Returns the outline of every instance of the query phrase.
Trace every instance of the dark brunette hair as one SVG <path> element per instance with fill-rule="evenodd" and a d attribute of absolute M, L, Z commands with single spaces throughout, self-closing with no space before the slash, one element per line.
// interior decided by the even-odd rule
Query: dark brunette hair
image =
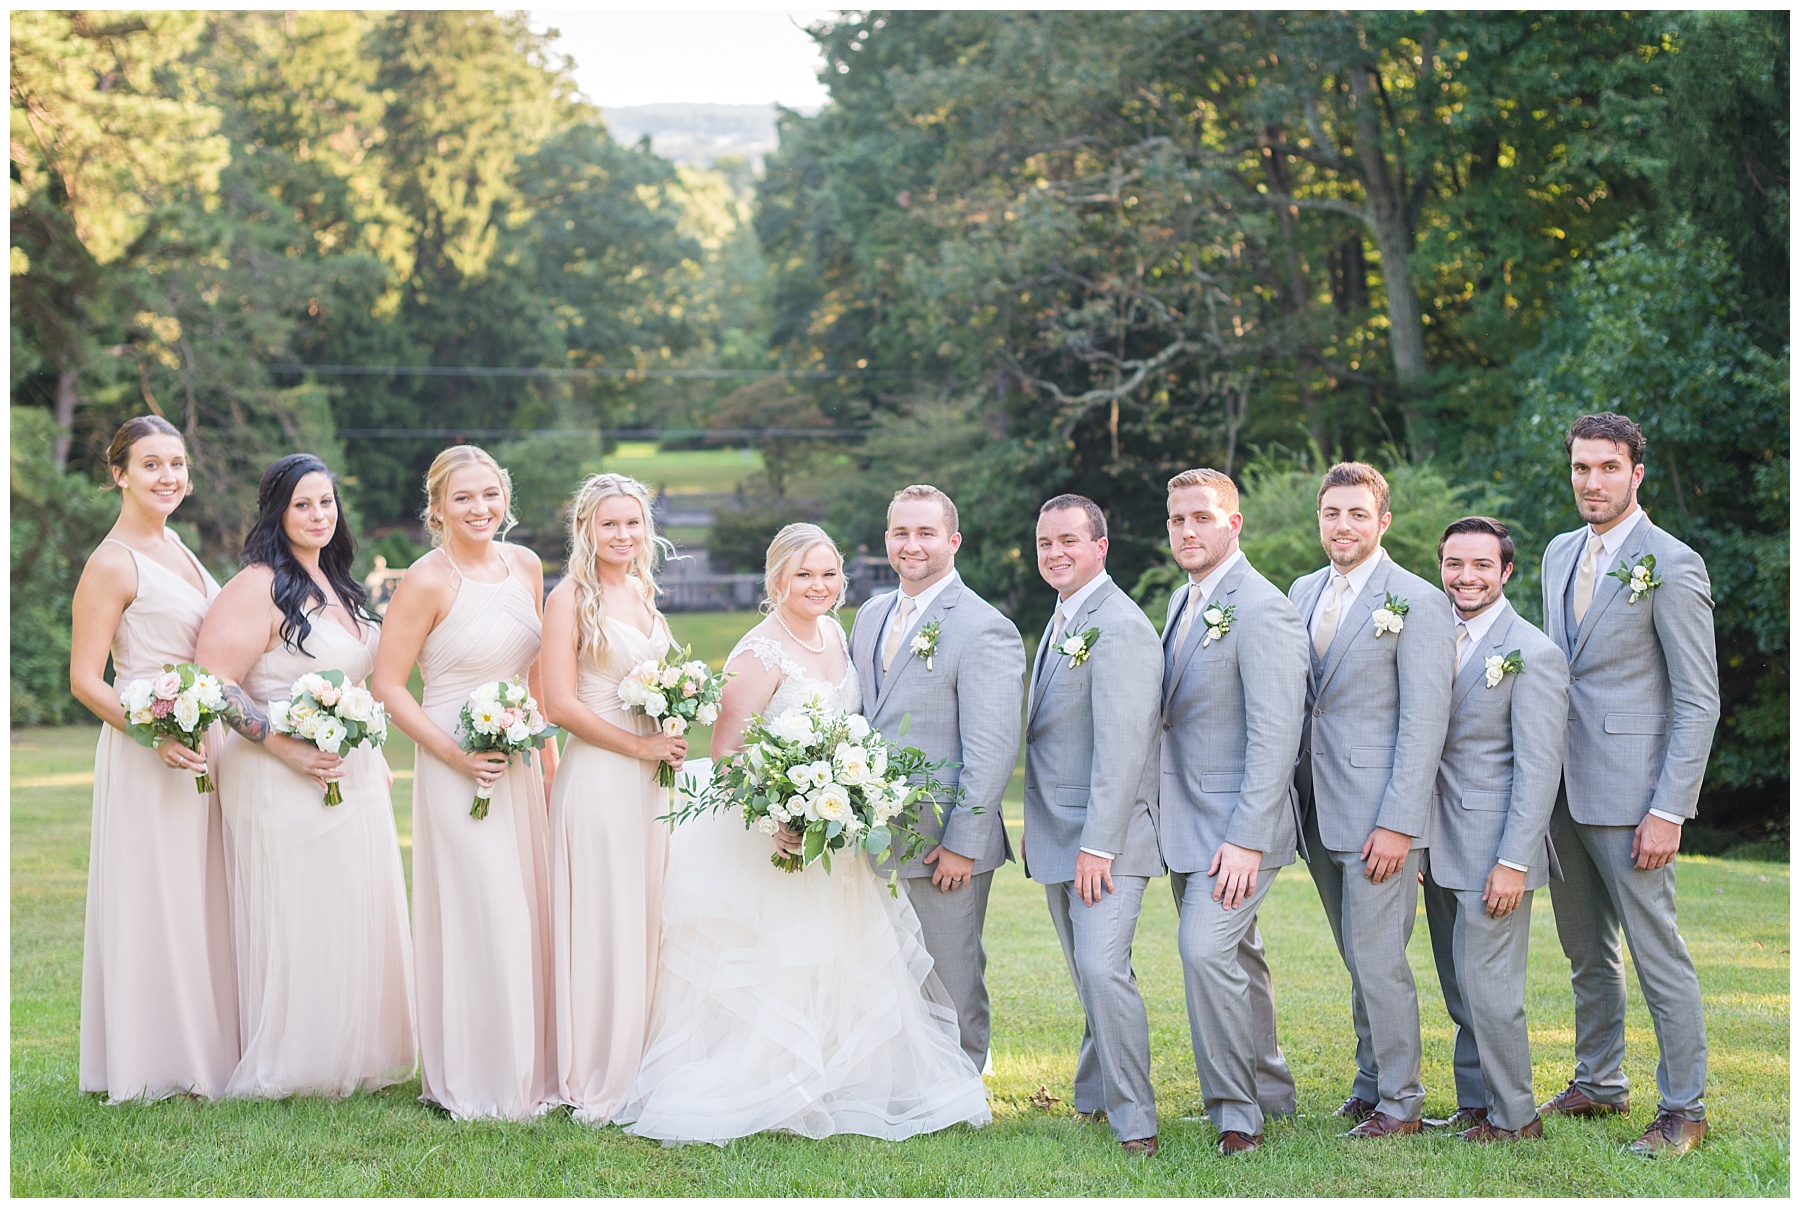
<path fill-rule="evenodd" d="M 246 537 L 240 561 L 244 565 L 266 565 L 274 571 L 272 598 L 285 616 L 279 631 L 285 647 L 306 655 L 304 643 L 312 628 L 308 613 L 322 610 L 328 604 L 323 591 L 296 559 L 281 521 L 300 480 L 310 473 L 324 473 L 330 480 L 335 494 L 338 481 L 323 461 L 312 454 L 296 453 L 277 460 L 264 473 L 258 490 L 258 514 Z M 366 589 L 349 573 L 354 557 L 354 543 L 340 509 L 339 521 L 330 541 L 320 552 L 319 564 L 338 599 L 353 614 L 375 625 L 379 620 L 366 604 Z"/>
<path fill-rule="evenodd" d="M 108 446 L 106 453 L 107 463 L 111 469 L 122 473 L 128 470 L 132 449 L 137 441 L 153 435 L 167 435 L 185 441 L 178 429 L 165 418 L 155 415 L 141 415 L 128 420 L 120 426 Z M 109 478 L 103 489 L 115 489 L 117 482 Z M 191 494 L 194 488 L 190 477 L 187 494 Z"/>
<path fill-rule="evenodd" d="M 1572 454 L 1572 445 L 1576 439 L 1595 439 L 1623 445 L 1627 451 L 1632 466 L 1642 464 L 1647 443 L 1643 431 L 1634 421 L 1618 413 L 1602 412 L 1583 416 L 1576 419 L 1565 436 L 1565 451 Z"/>
<path fill-rule="evenodd" d="M 1039 517 L 1054 511 L 1069 509 L 1081 510 L 1087 517 L 1091 540 L 1098 541 L 1107 538 L 1107 522 L 1103 511 L 1097 503 L 1087 497 L 1072 493 L 1059 495 L 1048 500 L 1040 506 Z"/>
<path fill-rule="evenodd" d="M 1364 487 L 1370 490 L 1374 497 L 1377 517 L 1389 513 L 1391 496 L 1388 482 L 1379 470 L 1369 464 L 1358 462 L 1341 462 L 1331 466 L 1323 477 L 1318 493 L 1318 504 L 1322 507 L 1323 494 L 1335 487 Z"/>
<path fill-rule="evenodd" d="M 1439 561 L 1442 562 L 1444 545 L 1450 535 L 1473 533 L 1483 533 L 1494 537 L 1499 541 L 1500 559 L 1503 568 L 1513 566 L 1516 550 L 1515 543 L 1506 526 L 1499 521 L 1488 517 L 1470 516 L 1455 521 L 1446 527 L 1437 547 Z"/>

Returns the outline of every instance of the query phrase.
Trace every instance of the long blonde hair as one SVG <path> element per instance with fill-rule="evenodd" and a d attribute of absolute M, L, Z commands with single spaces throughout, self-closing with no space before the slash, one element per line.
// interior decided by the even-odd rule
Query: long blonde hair
<path fill-rule="evenodd" d="M 822 544 L 828 546 L 837 557 L 840 571 L 840 587 L 834 610 L 842 606 L 847 589 L 847 578 L 844 574 L 844 559 L 835 542 L 823 528 L 813 523 L 797 522 L 783 527 L 771 541 L 766 553 L 764 584 L 766 597 L 761 610 L 772 613 L 785 599 L 791 569 L 812 549 Z"/>
<path fill-rule="evenodd" d="M 467 444 L 450 446 L 436 455 L 428 470 L 425 483 L 427 502 L 421 516 L 433 547 L 442 546 L 444 539 L 444 526 L 441 512 L 447 491 L 447 481 L 453 472 L 470 465 L 483 465 L 493 470 L 498 478 L 504 497 L 504 515 L 496 534 L 496 539 L 502 539 L 517 522 L 512 506 L 513 486 L 510 473 L 482 448 Z"/>
<path fill-rule="evenodd" d="M 605 666 L 610 647 L 604 628 L 606 610 L 590 528 L 598 505 L 607 499 L 623 495 L 635 499 L 642 508 L 645 539 L 629 570 L 638 579 L 652 613 L 657 613 L 654 601 L 658 591 L 653 572 L 662 555 L 674 547 L 656 535 L 650 495 L 644 485 L 630 477 L 614 473 L 600 473 L 586 479 L 574 497 L 570 511 L 570 553 L 566 575 L 576 583 L 577 651 L 598 666 Z"/>

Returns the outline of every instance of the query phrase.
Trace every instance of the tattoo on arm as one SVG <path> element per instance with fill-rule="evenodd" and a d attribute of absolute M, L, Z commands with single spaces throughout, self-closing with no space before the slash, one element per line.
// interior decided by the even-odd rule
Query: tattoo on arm
<path fill-rule="evenodd" d="M 226 685 L 224 692 L 226 703 L 222 715 L 230 726 L 247 739 L 258 744 L 263 743 L 270 731 L 266 710 L 250 697 L 244 689 L 237 685 Z"/>

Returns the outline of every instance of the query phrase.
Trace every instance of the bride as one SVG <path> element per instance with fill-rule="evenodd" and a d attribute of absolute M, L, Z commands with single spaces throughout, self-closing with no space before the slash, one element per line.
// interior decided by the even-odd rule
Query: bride
<path fill-rule="evenodd" d="M 843 1132 L 894 1140 L 963 1123 L 980 1126 L 991 1121 L 984 1084 L 960 1046 L 956 1017 L 921 941 L 919 922 L 904 895 L 894 898 L 866 860 L 854 857 L 788 874 L 771 866 L 772 840 L 745 827 L 738 812 L 726 811 L 683 823 L 672 835 L 664 899 L 663 939 L 648 1043 L 638 1079 L 620 1119 L 631 1133 L 670 1142 L 722 1142 L 772 1129 L 816 1138 Z M 765 582 L 771 614 L 741 639 L 726 666 L 730 673 L 710 749 L 716 759 L 736 751 L 751 715 L 773 716 L 815 698 L 846 711 L 860 711 L 860 691 L 842 627 L 827 614 L 842 601 L 843 558 L 825 532 L 813 524 L 792 524 L 781 530 L 769 547 Z"/>

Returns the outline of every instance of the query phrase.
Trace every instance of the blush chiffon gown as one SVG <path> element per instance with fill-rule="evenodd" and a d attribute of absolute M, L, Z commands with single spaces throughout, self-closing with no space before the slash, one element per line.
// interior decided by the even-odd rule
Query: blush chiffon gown
<path fill-rule="evenodd" d="M 492 787 L 487 817 L 470 817 L 476 781 L 418 748 L 413 791 L 413 906 L 422 1096 L 460 1119 L 487 1117 L 522 1120 L 541 1114 L 556 1102 L 548 863 L 549 831 L 544 786 L 536 755 L 517 756 Z M 541 624 L 529 590 L 512 576 L 492 584 L 470 579 L 459 572 L 457 599 L 420 649 L 423 707 L 432 722 L 451 735 L 470 692 L 485 683 L 525 678 L 540 649 Z"/>
<path fill-rule="evenodd" d="M 229 1097 L 278 1098 L 299 1094 L 339 1097 L 404 1081 L 415 1070 L 411 946 L 407 929 L 405 887 L 385 761 L 379 749 L 357 749 L 345 754 L 341 804 L 328 808 L 320 785 L 296 772 L 261 746 L 233 733 L 227 741 L 218 781 L 227 827 L 242 1054 L 225 1090 Z M 287 700 L 293 681 L 304 673 L 338 669 L 352 682 L 364 682 L 373 665 L 376 630 L 357 636 L 321 614 L 314 614 L 305 655 L 279 644 L 261 657 L 242 682 L 256 701 Z"/>
<path fill-rule="evenodd" d="M 195 774 L 167 767 L 156 754 L 111 725 L 105 725 L 96 750 L 81 992 L 79 1086 L 83 1092 L 104 1092 L 113 1103 L 189 1093 L 212 1099 L 222 1094 L 238 1057 L 238 1022 L 219 795 L 197 791 Z M 137 594 L 121 618 L 111 649 L 118 686 L 161 674 L 165 664 L 192 662 L 199 627 L 218 585 L 172 532 L 167 540 L 198 569 L 205 591 L 159 562 L 131 550 L 138 574 Z M 208 736 L 209 768 L 217 776 L 224 731 L 219 726 Z"/>

